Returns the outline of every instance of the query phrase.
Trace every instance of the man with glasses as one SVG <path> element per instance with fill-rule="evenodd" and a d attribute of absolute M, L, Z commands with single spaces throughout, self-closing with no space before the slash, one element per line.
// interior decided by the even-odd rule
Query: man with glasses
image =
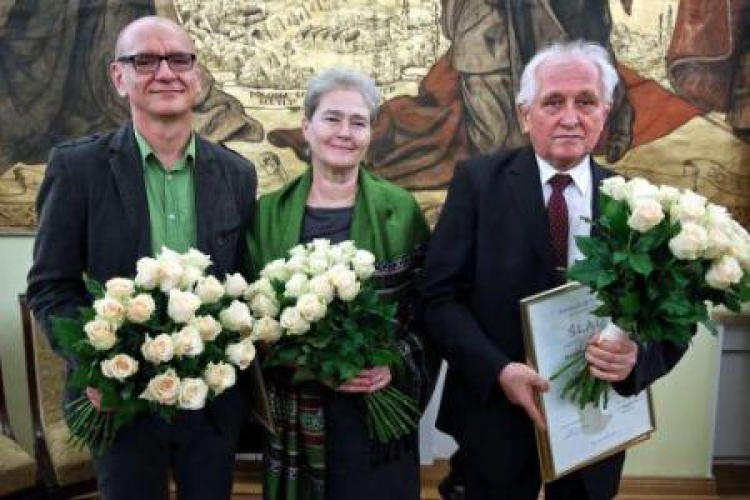
<path fill-rule="evenodd" d="M 132 122 L 113 132 L 66 143 L 53 149 L 38 199 L 39 229 L 34 248 L 34 262 L 28 278 L 29 304 L 49 336 L 52 316 L 75 316 L 79 307 L 90 302 L 82 280 L 83 272 L 102 283 L 115 276 L 134 276 L 137 259 L 158 253 L 163 245 L 182 253 L 192 246 L 211 256 L 213 264 L 209 271 L 219 277 L 248 268 L 244 236 L 254 211 L 257 180 L 253 166 L 242 157 L 197 135 L 192 129 L 192 108 L 201 89 L 194 46 L 186 32 L 172 20 L 151 16 L 138 19 L 125 27 L 119 35 L 109 73 L 117 93 L 129 102 Z M 94 458 L 101 496 L 107 499 L 168 499 L 168 479 L 171 471 L 180 499 L 230 499 L 235 446 L 250 409 L 248 381 L 242 381 L 202 410 L 181 412 L 169 424 L 156 415 L 142 415 L 120 429 L 114 444 Z M 91 388 L 86 393 L 96 407 L 101 409 L 99 394 Z"/>

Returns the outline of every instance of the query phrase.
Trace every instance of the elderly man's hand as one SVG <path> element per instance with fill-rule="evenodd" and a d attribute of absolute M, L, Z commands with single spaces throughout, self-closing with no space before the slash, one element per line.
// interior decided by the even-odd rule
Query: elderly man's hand
<path fill-rule="evenodd" d="M 526 364 L 512 362 L 505 366 L 498 376 L 498 382 L 509 401 L 523 408 L 538 428 L 542 429 L 546 429 L 546 425 L 544 417 L 537 407 L 534 398 L 534 391 L 539 391 L 546 392 L 549 388 L 549 383 Z"/>
<path fill-rule="evenodd" d="M 598 333 L 589 340 L 586 352 L 586 359 L 589 364 L 590 373 L 596 378 L 610 382 L 617 382 L 626 379 L 630 374 L 636 362 L 638 353 L 638 344 L 626 337 L 601 339 Z"/>

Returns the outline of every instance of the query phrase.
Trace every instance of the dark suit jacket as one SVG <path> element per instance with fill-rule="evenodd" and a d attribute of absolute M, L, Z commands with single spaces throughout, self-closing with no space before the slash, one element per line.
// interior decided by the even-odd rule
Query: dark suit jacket
<path fill-rule="evenodd" d="M 81 280 L 84 272 L 102 283 L 115 276 L 130 277 L 135 276 L 137 259 L 151 254 L 150 222 L 142 165 L 132 126 L 128 124 L 113 132 L 65 143 L 53 149 L 37 201 L 39 226 L 34 248 L 34 262 L 29 274 L 27 296 L 30 307 L 50 338 L 52 316 L 75 316 L 78 307 L 92 303 Z M 222 278 L 227 273 L 244 272 L 248 267 L 244 237 L 254 214 L 257 181 L 255 171 L 249 162 L 234 152 L 197 136 L 195 172 L 197 227 L 197 249 L 211 256 L 214 265 L 208 271 Z M 216 420 L 237 422 L 238 415 L 246 415 L 242 409 L 248 409 L 246 390 L 237 390 L 216 400 L 212 407 Z"/>
<path fill-rule="evenodd" d="M 506 399 L 497 382 L 498 374 L 509 362 L 525 362 L 525 355 L 520 310 L 520 299 L 555 286 L 557 280 L 553 267 L 548 224 L 537 164 L 532 149 L 497 153 L 471 160 L 457 166 L 440 218 L 433 235 L 419 286 L 423 301 L 428 333 L 449 365 L 437 426 L 454 436 L 464 452 L 467 467 L 473 467 L 492 483 L 507 482 L 518 476 L 530 460 L 537 461 L 533 425 L 523 410 Z M 628 379 L 615 385 L 622 394 L 635 394 L 669 370 L 682 356 L 684 349 L 671 344 L 640 346 L 637 365 Z M 606 491 L 616 488 L 623 459 L 622 455 L 601 462 L 593 485 Z M 611 173 L 592 162 L 592 177 L 595 187 Z M 592 214 L 597 214 L 596 190 Z"/>

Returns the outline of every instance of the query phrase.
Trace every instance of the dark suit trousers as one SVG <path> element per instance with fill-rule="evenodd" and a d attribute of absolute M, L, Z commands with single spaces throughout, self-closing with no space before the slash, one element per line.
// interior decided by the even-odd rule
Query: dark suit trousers
<path fill-rule="evenodd" d="M 218 429 L 212 419 L 208 409 L 193 411 L 181 411 L 169 424 L 158 416 L 150 414 L 138 417 L 120 429 L 114 443 L 100 456 L 94 460 L 100 494 L 104 500 L 167 500 L 169 473 L 171 469 L 180 500 L 214 500 L 229 499 L 231 495 L 233 466 L 239 429 Z"/>
<path fill-rule="evenodd" d="M 578 471 L 573 472 L 557 480 L 544 485 L 545 500 L 611 500 L 617 493 L 624 460 L 624 452 L 590 465 Z M 488 481 L 470 469 L 465 468 L 461 471 L 465 478 L 466 486 L 465 500 L 537 500 L 542 483 L 536 456 L 525 466 L 521 475 L 511 482 L 503 483 Z"/>

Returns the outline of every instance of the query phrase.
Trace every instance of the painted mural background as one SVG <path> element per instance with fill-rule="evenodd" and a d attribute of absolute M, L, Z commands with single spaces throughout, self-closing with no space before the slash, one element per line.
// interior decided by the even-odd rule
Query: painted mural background
<path fill-rule="evenodd" d="M 590 38 L 606 45 L 615 56 L 623 83 L 598 153 L 601 160 L 624 174 L 644 176 L 656 182 L 695 189 L 728 208 L 750 228 L 750 0 L 491 0 L 172 0 L 37 0 L 6 0 L 0 3 L 0 232 L 7 234 L 30 232 L 35 228 L 34 204 L 49 147 L 61 141 L 113 128 L 127 118 L 127 106 L 111 91 L 106 68 L 118 30 L 137 16 L 158 12 L 180 21 L 193 35 L 204 70 L 204 91 L 196 110 L 196 130 L 227 144 L 255 162 L 262 193 L 277 187 L 304 169 L 304 147 L 298 129 L 305 82 L 319 69 L 337 64 L 357 68 L 375 76 L 385 100 L 375 128 L 369 159 L 373 171 L 412 190 L 434 222 L 456 162 L 471 155 L 524 144 L 513 110 L 513 97 L 522 66 L 538 47 L 561 36 Z"/>

